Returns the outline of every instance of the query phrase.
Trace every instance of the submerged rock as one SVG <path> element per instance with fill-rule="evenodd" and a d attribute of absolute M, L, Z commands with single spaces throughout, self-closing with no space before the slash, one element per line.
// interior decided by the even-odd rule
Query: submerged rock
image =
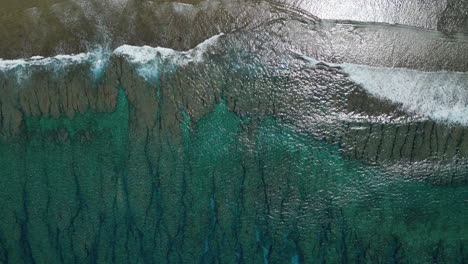
<path fill-rule="evenodd" d="M 300 10 L 266 2 L 241 5 L 208 1 L 185 3 L 134 2 L 115 1 L 105 17 L 115 12 L 124 14 L 138 8 L 138 12 L 116 17 L 115 32 L 127 26 L 134 42 L 117 45 L 128 39 L 118 37 L 107 47 L 71 55 L 37 56 L 26 59 L 0 60 L 0 187 L 0 263 L 316 263 L 430 263 L 434 262 L 461 263 L 466 259 L 466 219 L 465 215 L 468 175 L 468 145 L 465 97 L 468 45 L 464 35 L 449 37 L 441 33 L 391 25 L 323 21 Z M 75 24 L 90 19 L 83 2 L 65 2 L 54 6 L 27 10 L 28 19 L 50 23 L 49 16 L 70 12 L 70 17 L 55 16 L 55 22 Z M 139 23 L 154 25 L 142 30 Z M 104 4 L 88 2 L 90 6 Z"/>

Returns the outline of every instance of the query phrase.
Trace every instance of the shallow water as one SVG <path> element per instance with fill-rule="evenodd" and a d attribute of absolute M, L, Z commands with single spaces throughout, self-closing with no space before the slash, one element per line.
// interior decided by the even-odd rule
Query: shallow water
<path fill-rule="evenodd" d="M 218 26 L 218 31 L 182 36 L 185 44 L 153 45 L 151 41 L 108 40 L 70 54 L 36 54 L 44 57 L 16 58 L 10 53 L 0 63 L 0 237 L 0 263 L 465 263 L 467 259 L 468 154 L 467 105 L 468 36 L 461 31 L 450 34 L 408 22 L 409 26 L 318 19 L 314 14 L 333 19 L 359 19 L 346 12 L 327 17 L 327 11 L 300 1 L 294 6 L 266 2 L 237 5 L 202 1 L 193 5 L 146 2 L 146 7 L 187 13 L 223 9 L 227 14 L 240 13 L 235 24 L 212 16 L 206 21 Z M 165 44 L 175 38 L 161 31 L 152 41 L 166 38 Z M 437 5 L 420 16 L 440 11 Z M 380 14 L 378 22 L 394 23 Z M 219 32 L 224 27 L 233 29 Z"/>

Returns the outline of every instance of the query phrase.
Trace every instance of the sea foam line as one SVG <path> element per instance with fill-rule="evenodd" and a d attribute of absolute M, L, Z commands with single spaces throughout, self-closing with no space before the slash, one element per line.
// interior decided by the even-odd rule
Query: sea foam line
<path fill-rule="evenodd" d="M 464 125 L 468 125 L 468 73 L 464 72 L 450 72 L 446 71 L 432 72 L 427 72 L 404 68 L 374 67 L 347 63 L 337 64 L 322 62 L 306 56 L 300 56 L 304 59 L 313 67 L 323 64 L 329 67 L 335 67 L 348 74 L 348 78 L 355 83 L 359 85 L 372 95 L 381 99 L 387 100 L 393 103 L 400 104 L 405 111 L 427 117 L 436 121 L 456 123 Z"/>
<path fill-rule="evenodd" d="M 51 57 L 34 56 L 28 59 L 24 59 L 4 60 L 0 58 L 0 72 L 7 74 L 13 75 L 19 84 L 30 77 L 32 72 L 36 69 L 44 69 L 53 73 L 58 74 L 64 71 L 69 67 L 73 65 L 77 65 L 87 63 L 91 66 L 90 71 L 94 76 L 95 78 L 99 78 L 103 71 L 110 57 L 111 53 L 101 47 L 99 47 L 91 52 L 67 55 L 58 55 Z"/>
<path fill-rule="evenodd" d="M 34 56 L 28 59 L 22 59 L 6 60 L 0 59 L 0 71 L 8 71 L 13 70 L 19 67 L 43 66 L 47 66 L 53 64 L 74 64 L 81 63 L 88 60 L 91 56 L 91 53 L 79 53 L 81 54 L 65 55 L 58 55 L 51 57 L 46 58 L 41 56 Z"/>
<path fill-rule="evenodd" d="M 70 66 L 80 64 L 87 63 L 91 63 L 91 70 L 96 76 L 101 74 L 107 62 L 112 55 L 123 56 L 132 63 L 137 65 L 137 70 L 145 79 L 149 80 L 158 75 L 160 66 L 163 61 L 169 60 L 172 64 L 179 65 L 184 65 L 193 62 L 201 62 L 204 54 L 210 46 L 214 45 L 223 34 L 223 33 L 211 37 L 199 44 L 195 48 L 185 51 L 177 51 L 172 49 L 161 47 L 137 46 L 123 45 L 111 52 L 103 48 L 99 48 L 87 53 L 83 53 L 67 55 L 58 55 L 51 57 L 34 56 L 28 59 L 22 59 L 4 60 L 0 58 L 0 72 L 14 74 L 19 82 L 30 77 L 31 72 L 37 67 L 53 72 L 60 72 Z"/>
<path fill-rule="evenodd" d="M 192 62 L 197 63 L 203 61 L 203 56 L 209 47 L 215 45 L 219 39 L 219 38 L 225 34 L 223 33 L 213 36 L 202 42 L 192 49 L 185 51 L 177 51 L 172 49 L 161 47 L 137 46 L 123 45 L 112 52 L 116 55 L 123 56 L 132 63 L 137 65 L 137 71 L 146 81 L 155 81 L 159 74 L 161 64 L 165 61 L 169 61 L 174 65 L 185 65 Z"/>

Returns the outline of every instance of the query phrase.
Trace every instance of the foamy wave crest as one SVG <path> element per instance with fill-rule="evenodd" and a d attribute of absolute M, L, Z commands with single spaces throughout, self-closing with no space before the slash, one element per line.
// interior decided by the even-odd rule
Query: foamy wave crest
<path fill-rule="evenodd" d="M 375 67 L 345 63 L 343 64 L 335 64 L 317 61 L 317 60 L 303 56 L 312 66 L 316 66 L 320 64 L 338 68 L 349 75 L 349 79 L 358 84 L 373 96 L 401 105 L 405 111 L 427 117 L 436 121 L 457 123 L 464 125 L 468 125 L 468 73 L 462 72 L 448 72 L 444 71 L 436 72 L 425 72 L 411 69 L 401 68 L 395 68 Z"/>
<path fill-rule="evenodd" d="M 144 78 L 149 81 L 156 80 L 159 73 L 160 67 L 163 63 L 168 71 L 173 66 L 188 64 L 192 62 L 196 63 L 202 61 L 204 55 L 209 47 L 215 44 L 219 38 L 225 34 L 218 34 L 202 42 L 194 48 L 187 51 L 176 51 L 170 48 L 142 46 L 143 47 L 124 45 L 111 52 L 103 48 L 98 48 L 90 52 L 70 55 L 59 55 L 52 57 L 47 57 L 35 56 L 28 59 L 24 59 L 6 60 L 0 59 L 0 74 L 12 76 L 20 83 L 31 77 L 31 74 L 36 71 L 46 71 L 59 75 L 77 65 L 85 64 L 89 66 L 90 71 L 97 80 L 102 75 L 109 59 L 112 55 L 123 56 L 136 66 L 137 72 Z"/>
<path fill-rule="evenodd" d="M 70 67 L 75 65 L 86 64 L 90 65 L 90 70 L 94 77 L 99 78 L 103 71 L 110 57 L 110 52 L 108 52 L 102 48 L 98 48 L 91 52 L 69 55 L 58 55 L 46 58 L 41 56 L 35 56 L 28 59 L 24 59 L 6 60 L 0 59 L 0 72 L 7 74 L 14 75 L 18 83 L 19 83 L 30 77 L 31 73 L 36 70 L 40 69 L 59 74 L 65 71 Z"/>
<path fill-rule="evenodd" d="M 118 48 L 114 52 L 115 55 L 123 56 L 137 67 L 137 72 L 147 81 L 156 81 L 162 64 L 167 63 L 174 65 L 184 65 L 192 62 L 197 63 L 203 61 L 203 57 L 208 48 L 216 43 L 220 37 L 225 34 L 221 33 L 210 38 L 197 45 L 196 47 L 187 51 L 176 51 L 172 49 L 162 47 L 136 46 L 124 45 Z M 165 67 L 166 69 L 170 69 L 170 67 Z"/>

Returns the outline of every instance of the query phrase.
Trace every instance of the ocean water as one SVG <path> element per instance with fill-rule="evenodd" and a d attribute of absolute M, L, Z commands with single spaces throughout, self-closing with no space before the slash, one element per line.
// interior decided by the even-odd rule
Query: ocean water
<path fill-rule="evenodd" d="M 93 49 L 82 53 L 0 61 L 0 263 L 385 263 L 465 263 L 468 258 L 468 107 L 468 68 L 464 58 L 468 43 L 464 34 L 451 38 L 433 31 L 390 25 L 317 21 L 299 12 L 291 17 L 274 19 L 258 26 L 213 35 L 190 49 L 176 50 L 168 47 L 124 45 L 114 48 Z M 419 44 L 408 51 L 404 59 L 375 51 L 379 36 L 393 36 L 395 42 L 404 46 L 408 32 L 414 32 Z M 359 38 L 368 40 L 367 56 L 359 56 L 363 51 L 359 46 L 341 50 L 345 42 L 354 46 Z M 416 53 L 438 45 L 449 48 L 438 54 Z"/>

